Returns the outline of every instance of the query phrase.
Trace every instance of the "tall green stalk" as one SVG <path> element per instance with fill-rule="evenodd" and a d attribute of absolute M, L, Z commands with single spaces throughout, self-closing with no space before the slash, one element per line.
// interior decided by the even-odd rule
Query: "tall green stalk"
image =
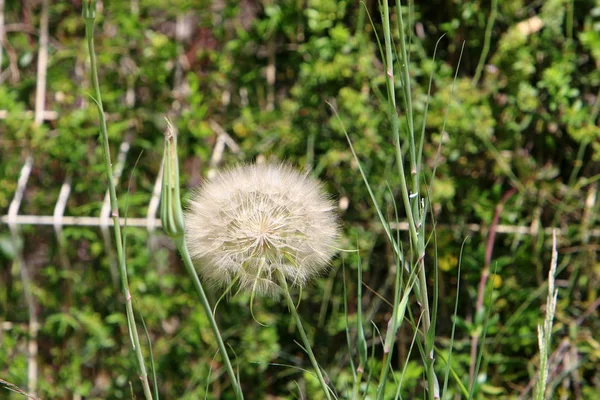
<path fill-rule="evenodd" d="M 415 256 L 413 268 L 417 268 L 417 279 L 415 289 L 415 293 L 422 312 L 421 320 L 423 325 L 424 359 L 428 388 L 428 398 L 433 400 L 439 398 L 439 385 L 434 369 L 434 326 L 432 322 L 428 295 L 427 280 L 424 259 L 425 255 L 424 224 L 425 213 L 421 204 L 419 190 L 421 174 L 417 167 L 417 159 L 422 158 L 416 154 L 414 120 L 413 116 L 408 55 L 400 0 L 396 0 L 396 10 L 400 40 L 400 53 L 401 77 L 407 122 L 410 159 L 410 171 L 412 186 L 411 190 L 406 178 L 400 133 L 400 123 L 396 108 L 394 72 L 394 52 L 390 24 L 390 16 L 388 2 L 382 2 L 382 15 L 385 55 L 386 77 L 386 83 L 388 95 L 388 115 L 390 119 L 395 146 L 396 160 L 400 182 L 400 190 L 406 215 L 408 222 L 411 248 Z M 395 333 L 399 326 L 392 324 L 390 328 Z M 383 369 L 388 368 L 390 362 L 386 362 Z M 390 340 L 393 344 L 394 340 L 391 336 Z M 379 393 L 384 393 L 381 387 Z M 399 307 L 397 302 L 394 307 Z M 379 385 L 385 385 L 384 381 Z"/>
<path fill-rule="evenodd" d="M 82 13 L 85 23 L 86 36 L 90 59 L 91 78 L 94 88 L 94 101 L 98 109 L 100 124 L 100 141 L 103 151 L 105 170 L 108 182 L 111 210 L 111 216 L 113 221 L 122 288 L 126 301 L 126 312 L 131 342 L 136 356 L 138 368 L 144 392 L 145 398 L 149 400 L 153 399 L 148 380 L 148 376 L 137 330 L 132 303 L 132 297 L 129 289 L 125 254 L 124 253 L 116 191 L 113 176 L 106 122 L 102 101 L 97 70 L 97 64 L 94 47 L 94 28 L 96 13 L 96 0 L 84 0 Z"/>
<path fill-rule="evenodd" d="M 177 137 L 171 124 L 167 119 L 168 129 L 165 138 L 163 177 L 161 195 L 161 215 L 162 227 L 166 234 L 172 238 L 182 257 L 186 269 L 200 298 L 201 305 L 204 310 L 210 326 L 216 339 L 219 350 L 232 384 L 237 399 L 243 400 L 243 393 L 229 357 L 228 353 L 210 305 L 200 280 L 192 262 L 188 249 L 185 243 L 183 210 L 181 206 L 179 182 L 179 169 L 177 151 Z"/>
<path fill-rule="evenodd" d="M 491 10 L 487 21 L 486 26 L 484 37 L 484 41 L 482 50 L 478 64 L 474 75 L 472 80 L 472 84 L 476 85 L 481 77 L 490 48 L 493 27 L 497 16 L 498 0 L 492 0 L 491 5 Z"/>
<path fill-rule="evenodd" d="M 280 274 L 280 283 L 285 300 L 292 315 L 295 321 L 303 343 L 306 351 L 312 364 L 327 399 L 332 400 L 330 390 L 325 380 L 320 367 L 316 359 L 312 350 L 312 347 L 304 329 L 301 319 L 297 312 L 296 307 L 290 294 L 288 285 L 284 276 Z"/>

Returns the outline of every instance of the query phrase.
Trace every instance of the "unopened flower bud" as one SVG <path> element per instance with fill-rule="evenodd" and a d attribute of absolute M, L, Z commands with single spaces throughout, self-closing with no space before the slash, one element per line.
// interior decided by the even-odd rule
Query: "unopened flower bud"
<path fill-rule="evenodd" d="M 171 122 L 167 120 L 168 127 L 165 137 L 165 142 L 163 162 L 163 174 L 161 194 L 161 220 L 163 229 L 167 235 L 173 238 L 182 237 L 184 233 L 184 228 L 183 211 L 181 205 L 179 183 L 179 167 L 177 151 L 177 137 Z"/>

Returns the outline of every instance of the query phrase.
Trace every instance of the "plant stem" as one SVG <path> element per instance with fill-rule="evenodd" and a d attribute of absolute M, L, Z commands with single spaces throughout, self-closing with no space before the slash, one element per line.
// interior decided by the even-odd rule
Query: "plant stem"
<path fill-rule="evenodd" d="M 309 340 L 303 327 L 302 322 L 298 314 L 293 301 L 289 292 L 289 288 L 284 277 L 279 273 L 280 286 L 282 286 L 284 295 L 286 301 L 298 328 L 301 338 L 307 353 L 315 371 L 318 379 L 324 391 L 325 395 L 328 400 L 331 400 L 330 389 L 325 381 L 319 365 L 315 357 Z"/>
<path fill-rule="evenodd" d="M 359 372 L 353 386 L 353 390 L 352 399 L 354 400 L 358 400 L 359 398 L 360 392 L 359 394 L 360 384 L 361 383 L 363 376 L 363 371 Z"/>
<path fill-rule="evenodd" d="M 409 133 L 409 140 L 412 187 L 410 194 L 404 167 L 404 160 L 400 138 L 399 118 L 396 109 L 394 74 L 393 48 L 391 36 L 389 8 L 387 1 L 383 3 L 382 18 L 385 47 L 386 79 L 387 84 L 389 113 L 396 150 L 396 160 L 402 198 L 409 226 L 411 248 L 417 251 L 417 260 L 415 267 L 418 271 L 417 288 L 415 292 L 422 311 L 423 331 L 423 337 L 425 345 L 424 361 L 429 388 L 428 395 L 430 399 L 439 399 L 439 385 L 434 371 L 433 340 L 428 294 L 427 283 L 424 259 L 425 255 L 425 243 L 423 238 L 419 239 L 418 229 L 422 229 L 419 209 L 420 197 L 418 192 L 420 173 L 416 170 L 415 137 L 413 120 L 408 61 L 404 31 L 404 24 L 402 18 L 401 2 L 397 0 L 396 2 L 400 33 L 402 65 L 402 77 Z M 395 320 L 391 327 L 395 332 L 398 328 Z M 390 351 L 394 341 L 392 336 L 390 343 Z M 388 363 L 384 363 L 384 368 L 387 368 Z M 418 227 L 416 221 L 420 222 Z M 384 385 L 384 381 L 379 383 Z"/>
<path fill-rule="evenodd" d="M 236 375 L 234 371 L 221 335 L 207 298 L 192 261 L 183 237 L 173 239 L 178 250 L 182 256 L 186 269 L 192 279 L 195 288 L 199 295 L 202 306 L 207 316 L 212 330 L 217 342 L 219 350 L 235 391 L 236 397 L 238 399 L 243 399 L 243 394 Z"/>
<path fill-rule="evenodd" d="M 96 12 L 95 8 L 96 2 L 88 0 L 83 2 L 83 15 L 85 22 L 86 36 L 90 59 L 91 76 L 94 87 L 95 99 L 94 99 L 98 109 L 100 122 L 100 140 L 103 151 L 105 171 L 108 181 L 108 185 L 110 197 L 111 211 L 114 227 L 114 231 L 120 270 L 120 274 L 122 285 L 122 290 L 126 300 L 126 311 L 131 342 L 137 359 L 138 367 L 143 388 L 146 399 L 151 400 L 152 396 L 148 380 L 148 376 L 145 365 L 135 321 L 131 294 L 129 288 L 128 282 L 126 261 L 123 246 L 119 217 L 117 196 L 113 178 L 112 167 L 106 123 L 102 102 L 97 69 L 97 64 L 94 47 L 94 24 Z"/>
<path fill-rule="evenodd" d="M 177 154 L 177 134 L 170 120 L 166 118 L 167 128 L 165 135 L 165 141 L 163 165 L 163 175 L 161 195 L 161 220 L 163 230 L 174 242 L 183 259 L 187 271 L 192 279 L 194 286 L 200 297 L 201 304 L 206 314 L 214 334 L 233 387 L 238 400 L 243 400 L 243 394 L 236 375 L 234 371 L 211 308 L 197 273 L 195 269 L 185 242 L 185 227 L 183 211 L 181 206 L 179 176 L 179 162 Z"/>
<path fill-rule="evenodd" d="M 498 0 L 492 0 L 491 9 L 487 22 L 484 37 L 484 42 L 482 50 L 478 64 L 474 75 L 472 80 L 472 84 L 476 85 L 481 77 L 485 64 L 485 62 L 489 53 L 492 34 L 493 27 L 497 16 Z"/>
<path fill-rule="evenodd" d="M 553 235 L 552 256 L 550 269 L 548 275 L 548 290 L 546 308 L 546 314 L 544 324 L 538 325 L 538 341 L 540 353 L 539 374 L 538 381 L 536 385 L 534 396 L 535 400 L 544 400 L 547 388 L 548 368 L 548 360 L 551 349 L 551 344 L 553 323 L 556 310 L 556 306 L 558 293 L 558 289 L 555 289 L 555 281 L 558 258 L 557 245 L 556 230 L 554 230 Z"/>

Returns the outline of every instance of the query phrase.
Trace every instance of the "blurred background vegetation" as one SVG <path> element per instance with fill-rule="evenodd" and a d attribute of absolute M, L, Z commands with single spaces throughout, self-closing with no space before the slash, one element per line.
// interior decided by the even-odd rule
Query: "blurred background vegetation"
<path fill-rule="evenodd" d="M 598 229 L 598 179 L 600 175 L 600 0 L 534 0 L 474 1 L 442 0 L 410 4 L 410 63 L 415 111 L 421 116 L 427 104 L 429 77 L 433 73 L 424 155 L 429 170 L 438 167 L 430 198 L 437 227 L 437 252 L 427 256 L 439 266 L 440 301 L 436 343 L 443 353 L 448 348 L 455 297 L 460 295 L 453 368 L 466 385 L 469 381 L 472 337 L 481 337 L 484 319 L 481 310 L 491 310 L 481 371 L 477 377 L 476 398 L 529 398 L 538 360 L 537 325 L 542 319 L 550 254 L 550 228 L 559 228 L 559 293 L 549 380 L 557 399 L 593 399 L 600 393 L 600 347 Z M 182 184 L 191 189 L 202 183 L 211 169 L 261 157 L 286 160 L 320 177 L 339 204 L 345 235 L 342 248 L 360 248 L 367 317 L 383 332 L 392 311 L 383 299 L 392 300 L 393 257 L 341 128 L 327 101 L 335 107 L 353 140 L 381 204 L 392 217 L 397 184 L 389 122 L 386 117 L 384 72 L 376 38 L 381 22 L 376 1 L 302 0 L 141 0 L 100 2 L 95 41 L 114 160 L 122 141 L 131 143 L 119 188 L 124 207 L 128 189 L 128 217 L 146 217 L 161 162 L 165 116 L 172 118 L 179 132 Z M 0 232 L 0 378 L 27 389 L 27 340 L 31 318 L 16 257 L 21 248 L 32 281 L 33 311 L 40 324 L 37 393 L 43 398 L 130 398 L 141 393 L 130 348 L 121 293 L 111 269 L 109 253 L 98 227 L 65 226 L 58 238 L 52 226 L 24 225 L 16 243 L 3 219 Z M 26 156 L 33 156 L 33 167 L 19 215 L 51 215 L 63 181 L 73 182 L 65 216 L 99 216 L 106 187 L 97 135 L 97 116 L 87 94 L 91 92 L 80 0 L 50 3 L 45 109 L 51 112 L 42 124 L 34 122 L 40 25 L 42 0 L 7 1 L 3 2 L 4 30 L 0 83 L 0 215 L 7 215 Z M 127 248 L 134 305 L 145 320 L 152 342 L 161 395 L 165 398 L 233 398 L 211 334 L 188 279 L 170 243 L 157 231 L 130 227 Z M 255 299 L 253 311 L 261 326 L 251 317 L 248 296 L 240 295 L 218 306 L 219 324 L 239 366 L 240 379 L 247 399 L 298 398 L 301 389 L 311 400 L 321 396 L 316 380 L 299 368 L 309 366 L 284 305 L 268 299 Z M 343 305 L 342 276 L 348 282 L 350 322 L 355 321 L 357 254 L 341 254 L 328 275 L 303 292 L 299 310 L 309 327 L 316 356 L 340 391 L 351 382 Z M 406 399 L 422 396 L 422 367 L 417 353 L 409 361 L 402 394 Z M 412 337 L 411 328 L 401 328 L 395 365 L 403 366 Z M 478 309 L 481 277 L 488 270 L 494 291 Z M 460 293 L 456 292 L 460 250 L 464 239 Z M 3 390 L 0 397 L 20 398 Z"/>

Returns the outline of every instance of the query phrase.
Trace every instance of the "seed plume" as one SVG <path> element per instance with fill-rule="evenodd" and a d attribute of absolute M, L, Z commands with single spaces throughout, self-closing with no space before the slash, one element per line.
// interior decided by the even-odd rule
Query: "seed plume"
<path fill-rule="evenodd" d="M 206 183 L 193 195 L 185 217 L 186 243 L 202 277 L 217 286 L 229 286 L 233 281 L 242 289 L 272 295 L 279 291 L 278 281 L 282 276 L 289 285 L 301 286 L 327 268 L 331 259 L 335 253 L 339 230 L 334 204 L 325 193 L 320 182 L 284 164 L 251 164 L 224 171 Z"/>

